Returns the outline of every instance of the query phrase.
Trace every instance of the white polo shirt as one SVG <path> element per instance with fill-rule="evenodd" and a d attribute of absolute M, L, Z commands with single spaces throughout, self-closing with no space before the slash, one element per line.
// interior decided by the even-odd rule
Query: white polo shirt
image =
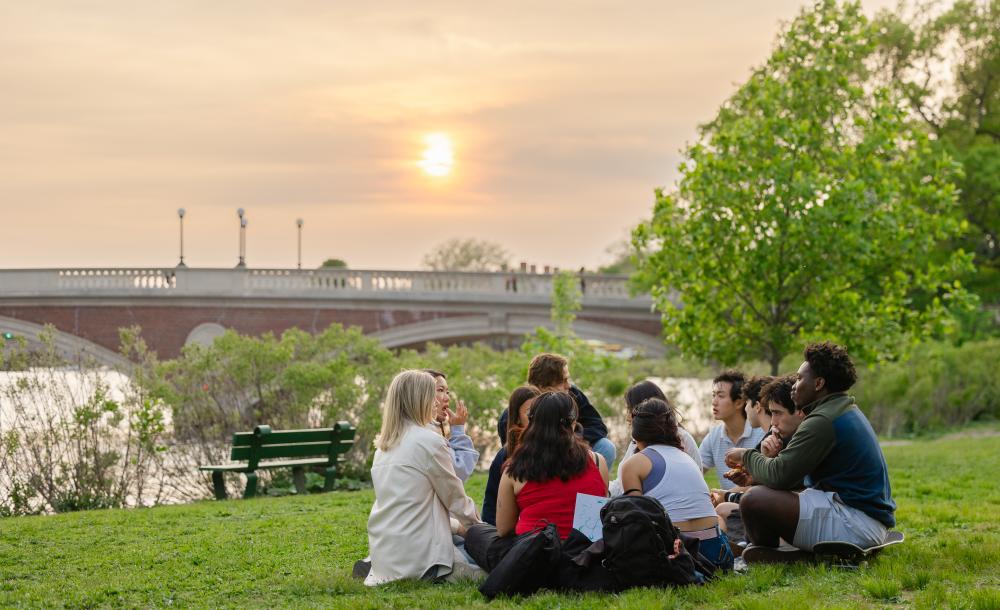
<path fill-rule="evenodd" d="M 725 431 L 725 423 L 720 423 L 711 429 L 700 445 L 699 450 L 704 468 L 715 468 L 721 489 L 728 490 L 737 486 L 723 476 L 729 469 L 725 463 L 725 455 L 728 450 L 735 448 L 754 448 L 763 438 L 765 431 L 761 428 L 752 428 L 746 420 L 743 433 L 736 443 L 732 442 Z"/>

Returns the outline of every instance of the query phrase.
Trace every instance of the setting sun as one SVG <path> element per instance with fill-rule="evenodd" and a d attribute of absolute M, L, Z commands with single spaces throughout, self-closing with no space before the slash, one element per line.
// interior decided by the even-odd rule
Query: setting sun
<path fill-rule="evenodd" d="M 433 133 L 425 136 L 424 140 L 426 147 L 418 164 L 425 173 L 431 176 L 442 177 L 450 173 L 454 164 L 454 153 L 451 138 L 445 133 Z"/>

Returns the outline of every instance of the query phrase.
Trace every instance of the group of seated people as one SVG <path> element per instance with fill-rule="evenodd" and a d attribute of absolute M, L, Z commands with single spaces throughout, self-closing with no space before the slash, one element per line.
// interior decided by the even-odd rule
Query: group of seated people
<path fill-rule="evenodd" d="M 527 384 L 514 390 L 498 423 L 503 446 L 491 465 L 481 515 L 463 487 L 480 457 L 464 429 L 469 414 L 461 400 L 452 407 L 445 374 L 430 370 L 406 370 L 395 377 L 388 388 L 371 474 L 376 498 L 368 521 L 369 557 L 356 563 L 354 573 L 371 586 L 405 578 L 445 581 L 474 578 L 495 568 L 519 538 L 546 524 L 553 523 L 564 541 L 572 530 L 577 493 L 595 496 L 644 495 L 657 499 L 683 535 L 699 539 L 700 553 L 720 569 L 732 569 L 735 551 L 753 561 L 774 561 L 782 542 L 808 553 L 817 542 L 836 540 L 866 546 L 880 544 L 895 521 L 886 464 L 872 427 L 847 392 L 857 378 L 854 367 L 845 349 L 829 342 L 809 345 L 796 375 L 746 379 L 737 371 L 726 371 L 713 381 L 712 411 L 719 423 L 699 445 L 680 424 L 676 412 L 658 385 L 644 380 L 627 389 L 624 398 L 631 437 L 613 481 L 609 473 L 617 453 L 600 415 L 580 389 L 571 384 L 567 360 L 555 354 L 539 354 L 529 363 Z M 721 488 L 709 489 L 703 474 L 715 467 Z M 726 534 L 736 524 L 748 543 L 745 549 Z"/>

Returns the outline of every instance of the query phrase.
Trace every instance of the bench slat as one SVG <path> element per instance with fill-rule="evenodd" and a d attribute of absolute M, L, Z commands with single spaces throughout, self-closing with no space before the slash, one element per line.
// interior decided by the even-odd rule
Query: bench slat
<path fill-rule="evenodd" d="M 275 431 L 263 436 L 261 440 L 262 445 L 275 444 L 305 443 L 329 441 L 335 436 L 332 428 L 321 428 L 319 429 L 289 430 L 285 431 Z M 233 435 L 233 446 L 249 446 L 254 432 L 240 432 Z M 352 431 L 340 431 L 337 436 L 353 437 Z"/>
<path fill-rule="evenodd" d="M 259 459 L 288 458 L 327 455 L 330 451 L 331 442 L 322 442 L 318 443 L 265 445 L 255 451 Z M 235 461 L 242 460 L 249 460 L 254 449 L 250 447 L 233 447 L 230 458 Z M 349 449 L 350 445 L 335 448 L 341 453 Z"/>
<path fill-rule="evenodd" d="M 280 431 L 274 431 L 261 437 L 261 445 L 276 444 L 286 444 L 302 442 L 318 442 L 336 440 L 353 442 L 355 431 L 352 427 L 345 426 L 338 430 L 331 428 L 324 428 Z M 252 442 L 253 432 L 238 432 L 233 435 L 232 446 L 250 446 Z"/>
<path fill-rule="evenodd" d="M 257 470 L 269 469 L 283 467 L 322 465 L 327 465 L 327 458 L 307 458 L 309 459 L 287 460 L 262 462 L 258 464 Z M 233 464 L 209 465 L 198 467 L 202 471 L 215 471 L 238 472 L 247 470 L 247 463 L 235 463 Z M 343 462 L 345 457 L 341 454 L 337 456 L 337 462 Z"/>
<path fill-rule="evenodd" d="M 305 466 L 318 466 L 325 465 L 328 461 L 324 458 L 312 458 L 310 459 L 287 460 L 265 462 L 258 464 L 258 470 L 284 467 Z M 338 462 L 343 461 L 343 457 L 338 455 Z"/>
<path fill-rule="evenodd" d="M 247 470 L 247 463 L 241 464 L 233 464 L 211 465 L 199 466 L 199 471 L 216 471 L 235 472 L 239 472 Z"/>

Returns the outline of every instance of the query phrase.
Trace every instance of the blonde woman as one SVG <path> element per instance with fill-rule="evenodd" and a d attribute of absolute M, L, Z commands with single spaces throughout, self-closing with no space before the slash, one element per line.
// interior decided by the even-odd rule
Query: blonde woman
<path fill-rule="evenodd" d="M 376 451 L 371 473 L 376 498 L 368 522 L 369 547 L 371 566 L 364 583 L 371 586 L 405 578 L 417 578 L 433 580 L 453 580 L 478 576 L 483 573 L 453 541 L 453 533 L 464 534 L 467 527 L 480 522 L 473 502 L 465 493 L 462 482 L 456 475 L 447 442 L 434 428 L 435 382 L 431 374 L 410 369 L 397 375 L 390 384 L 384 404 L 381 431 L 375 443 Z"/>

